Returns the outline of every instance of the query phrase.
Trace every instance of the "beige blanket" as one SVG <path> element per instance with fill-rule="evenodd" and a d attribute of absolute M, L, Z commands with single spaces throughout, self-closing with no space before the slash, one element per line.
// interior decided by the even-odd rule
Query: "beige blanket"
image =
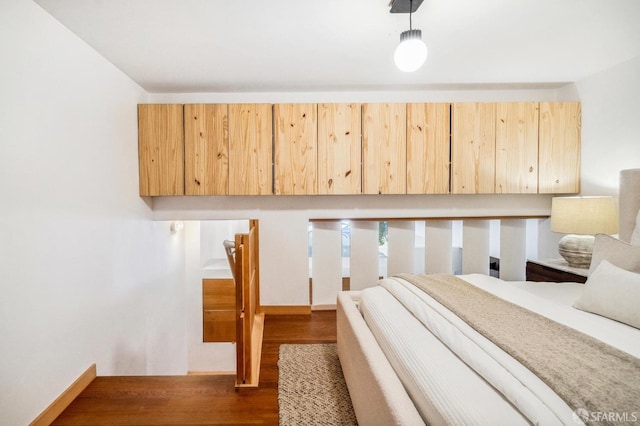
<path fill-rule="evenodd" d="M 528 368 L 550 387 L 573 409 L 582 409 L 589 413 L 604 413 L 589 420 L 589 424 L 598 423 L 591 420 L 598 420 L 605 424 L 630 419 L 616 416 L 640 412 L 640 360 L 589 336 L 528 310 L 499 298 L 454 276 L 441 274 L 427 275 L 403 274 L 399 276 L 418 287 L 464 320 L 473 328 Z"/>

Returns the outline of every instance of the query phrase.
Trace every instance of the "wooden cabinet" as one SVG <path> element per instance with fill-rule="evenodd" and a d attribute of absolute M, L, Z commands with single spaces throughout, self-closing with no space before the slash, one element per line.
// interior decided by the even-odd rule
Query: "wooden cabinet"
<path fill-rule="evenodd" d="M 317 104 L 275 104 L 274 111 L 274 192 L 279 195 L 310 195 L 316 193 L 317 167 Z"/>
<path fill-rule="evenodd" d="M 379 103 L 381 104 L 364 104 L 362 108 L 363 134 L 363 193 L 368 194 L 406 194 L 406 104 Z"/>
<path fill-rule="evenodd" d="M 361 194 L 361 159 L 362 155 L 361 134 L 361 104 L 318 104 L 318 147 L 317 152 L 318 194 Z"/>
<path fill-rule="evenodd" d="M 496 108 L 496 116 L 495 185 L 495 193 L 537 193 L 538 186 L 538 103 L 497 103 Z"/>
<path fill-rule="evenodd" d="M 580 169 L 581 117 L 581 104 L 577 102 L 560 102 L 554 103 L 540 102 L 539 145 L 539 193 L 580 193 Z"/>
<path fill-rule="evenodd" d="M 186 104 L 184 109 L 185 165 L 185 195 L 228 195 L 229 162 L 228 158 L 229 152 L 228 129 L 228 105 L 210 104 Z"/>
<path fill-rule="evenodd" d="M 240 195 L 385 194 L 461 194 L 578 193 L 580 189 L 580 154 L 581 104 L 576 102 L 516 102 L 510 103 L 450 103 L 294 104 L 165 105 L 159 104 L 139 104 L 139 142 L 140 196 L 180 195 Z"/>
<path fill-rule="evenodd" d="M 233 279 L 202 279 L 202 286 L 203 308 L 203 342 L 235 342 L 236 338 L 235 297 L 235 287 Z"/>
<path fill-rule="evenodd" d="M 495 115 L 496 105 L 492 103 L 454 103 L 452 110 L 452 194 L 481 194 L 494 193 L 495 187 Z"/>
<path fill-rule="evenodd" d="M 272 176 L 272 108 L 270 104 L 229 104 L 229 195 L 265 195 L 273 193 Z"/>
<path fill-rule="evenodd" d="M 406 190 L 406 194 L 449 194 L 450 164 L 450 103 L 432 103 L 418 104 L 407 104 Z"/>
<path fill-rule="evenodd" d="M 168 196 L 184 194 L 184 156 L 183 119 L 183 106 L 172 104 L 139 104 L 138 109 L 139 155 L 139 190 L 141 196 Z"/>

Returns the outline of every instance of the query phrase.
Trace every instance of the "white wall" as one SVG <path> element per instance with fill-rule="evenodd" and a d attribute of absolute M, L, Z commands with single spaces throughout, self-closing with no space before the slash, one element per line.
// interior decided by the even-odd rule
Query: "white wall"
<path fill-rule="evenodd" d="M 97 362 L 98 374 L 180 374 L 186 371 L 184 264 L 184 236 L 171 234 L 167 222 L 153 222 L 150 206 L 138 196 L 136 103 L 147 101 L 147 93 L 31 1 L 3 0 L 0 4 L 0 272 L 0 425 L 20 425 L 29 423 L 91 364 Z"/>
<path fill-rule="evenodd" d="M 559 96 L 579 99 L 582 104 L 581 186 L 581 195 L 618 195 L 619 171 L 630 168 L 640 168 L 640 90 L 640 56 L 567 86 L 559 91 Z M 539 232 L 539 258 L 559 257 L 556 244 L 563 235 L 553 233 L 549 230 L 550 224 L 548 220 L 542 222 Z"/>
<path fill-rule="evenodd" d="M 631 168 L 640 168 L 640 94 L 640 56 L 582 80 L 565 89 L 568 92 L 575 92 L 582 103 L 582 194 L 587 195 L 617 195 L 618 190 L 619 170 Z"/>
<path fill-rule="evenodd" d="M 550 196 L 527 195 L 459 196 L 288 196 L 220 197 L 158 197 L 153 200 L 154 219 L 167 220 L 174 218 L 189 220 L 242 219 L 251 218 L 260 219 L 261 304 L 266 305 L 309 305 L 308 264 L 307 254 L 308 242 L 307 228 L 309 219 L 344 218 L 386 218 L 472 216 L 531 215 L 544 215 L 549 213 Z"/>

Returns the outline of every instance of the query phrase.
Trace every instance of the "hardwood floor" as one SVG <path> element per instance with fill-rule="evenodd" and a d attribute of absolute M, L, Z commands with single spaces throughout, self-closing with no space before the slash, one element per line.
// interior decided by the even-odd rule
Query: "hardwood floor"
<path fill-rule="evenodd" d="M 266 316 L 265 325 L 259 389 L 236 391 L 234 387 L 235 376 L 155 376 L 97 377 L 55 421 L 52 425 L 163 425 L 278 424 L 277 382 L 278 378 L 277 362 L 279 346 L 283 343 L 327 343 L 336 341 L 336 311 L 315 311 L 310 315 Z"/>

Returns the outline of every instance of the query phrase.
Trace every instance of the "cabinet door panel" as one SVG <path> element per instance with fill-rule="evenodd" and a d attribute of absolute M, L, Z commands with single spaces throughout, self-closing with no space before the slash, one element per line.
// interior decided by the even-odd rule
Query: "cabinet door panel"
<path fill-rule="evenodd" d="M 167 196 L 184 194 L 184 150 L 183 127 L 183 104 L 139 104 L 138 109 L 139 155 L 139 190 L 141 196 Z"/>
<path fill-rule="evenodd" d="M 229 170 L 228 157 L 229 153 L 228 136 L 228 120 L 227 105 L 207 104 L 189 104 L 184 106 L 185 128 L 185 195 L 228 195 L 228 176 Z"/>
<path fill-rule="evenodd" d="M 361 194 L 361 104 L 318 104 L 318 194 Z"/>
<path fill-rule="evenodd" d="M 406 194 L 406 104 L 386 104 L 364 104 L 362 108 L 363 124 L 363 193 L 368 194 Z"/>
<path fill-rule="evenodd" d="M 270 104 L 230 104 L 229 109 L 229 195 L 263 195 L 272 194 L 272 108 Z"/>
<path fill-rule="evenodd" d="M 236 338 L 236 289 L 233 279 L 220 278 L 216 279 L 203 279 L 202 284 L 203 342 L 235 342 Z"/>
<path fill-rule="evenodd" d="M 235 310 L 203 310 L 203 342 L 236 342 L 236 317 Z"/>
<path fill-rule="evenodd" d="M 539 155 L 539 193 L 580 193 L 580 155 L 581 133 L 581 104 L 577 102 L 559 102 L 555 103 L 541 102 L 540 108 Z"/>
<path fill-rule="evenodd" d="M 497 103 L 496 108 L 496 174 L 495 193 L 537 193 L 538 178 L 538 103 Z"/>
<path fill-rule="evenodd" d="M 452 130 L 452 194 L 470 194 L 493 193 L 495 188 L 495 103 L 457 103 L 453 105 Z"/>
<path fill-rule="evenodd" d="M 450 154 L 450 103 L 445 103 L 431 104 L 407 104 L 407 194 L 449 194 Z"/>
<path fill-rule="evenodd" d="M 275 177 L 274 184 L 275 194 L 284 195 L 308 195 L 316 193 L 317 165 L 317 104 L 276 104 L 274 108 L 274 167 Z"/>

